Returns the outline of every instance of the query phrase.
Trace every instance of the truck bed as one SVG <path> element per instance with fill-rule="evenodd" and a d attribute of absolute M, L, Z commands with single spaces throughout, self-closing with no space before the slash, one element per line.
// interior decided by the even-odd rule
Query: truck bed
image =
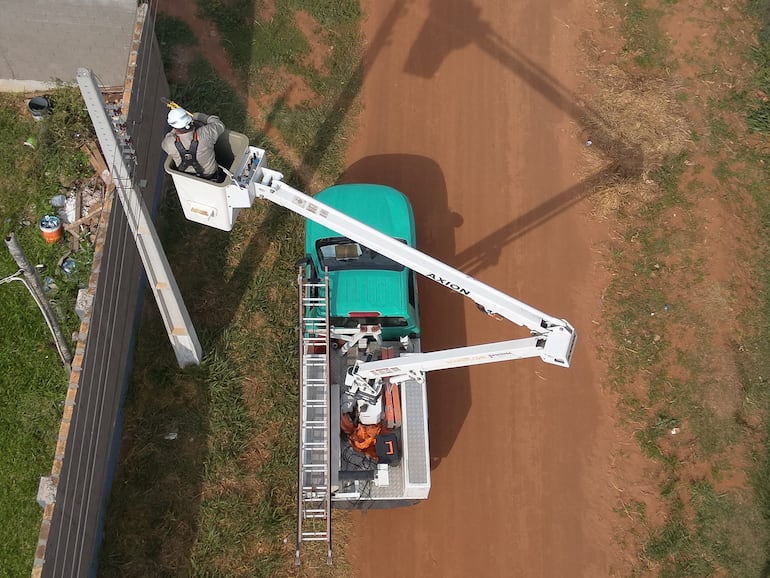
<path fill-rule="evenodd" d="M 354 364 L 360 354 L 354 346 L 345 355 L 341 355 L 339 350 L 333 350 L 330 357 L 331 397 L 331 473 L 332 503 L 335 507 L 360 509 L 396 507 L 411 504 L 427 498 L 430 487 L 430 472 L 429 445 L 427 425 L 427 398 L 426 385 L 415 380 L 408 380 L 399 384 L 402 421 L 401 427 L 392 430 L 399 438 L 401 458 L 397 464 L 379 464 L 352 448 L 339 426 L 341 417 L 341 391 L 348 367 Z M 399 342 L 384 342 L 382 347 L 392 347 L 394 351 L 399 352 Z M 378 359 L 379 349 L 374 343 L 375 348 L 368 348 L 367 353 Z M 420 339 L 412 339 L 413 352 L 420 352 Z"/>

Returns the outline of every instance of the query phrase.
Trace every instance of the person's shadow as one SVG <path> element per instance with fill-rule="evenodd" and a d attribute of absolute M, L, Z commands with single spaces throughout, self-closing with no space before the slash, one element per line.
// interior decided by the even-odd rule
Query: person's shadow
<path fill-rule="evenodd" d="M 390 186 L 406 194 L 414 208 L 418 250 L 454 267 L 455 256 L 454 229 L 462 223 L 462 217 L 450 211 L 444 176 L 440 166 L 430 158 L 409 154 L 384 154 L 362 158 L 347 169 L 340 179 L 339 183 L 376 183 Z M 431 372 L 427 377 L 430 448 L 433 469 L 438 466 L 442 458 L 448 455 L 471 407 L 471 396 L 468 370 L 463 368 Z M 434 351 L 467 345 L 463 297 L 438 284 L 418 275 L 418 290 L 423 351 Z"/>

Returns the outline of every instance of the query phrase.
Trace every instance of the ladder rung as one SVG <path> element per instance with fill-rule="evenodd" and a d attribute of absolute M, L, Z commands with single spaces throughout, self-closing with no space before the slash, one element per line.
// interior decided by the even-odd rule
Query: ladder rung
<path fill-rule="evenodd" d="M 330 335 L 329 320 L 329 282 L 327 277 L 322 282 L 312 283 L 300 279 L 299 296 L 300 300 L 299 321 L 301 352 L 301 372 L 300 411 L 301 433 L 299 443 L 300 457 L 300 494 L 298 502 L 298 540 L 294 563 L 300 564 L 300 544 L 304 542 L 328 541 L 328 563 L 331 563 L 330 460 L 329 439 L 329 423 L 330 408 L 327 396 L 330 385 L 328 377 L 331 348 L 329 342 Z M 303 523 L 307 524 L 307 529 L 303 528 Z"/>
<path fill-rule="evenodd" d="M 324 441 L 306 441 L 303 443 L 303 447 L 310 449 L 319 448 L 326 448 L 328 442 Z"/>
<path fill-rule="evenodd" d="M 317 436 L 316 439 L 312 440 L 304 438 L 302 440 L 302 449 L 315 450 L 321 447 L 326 448 L 327 442 L 325 436 L 319 440 Z M 313 443 L 315 445 L 309 445 Z"/>

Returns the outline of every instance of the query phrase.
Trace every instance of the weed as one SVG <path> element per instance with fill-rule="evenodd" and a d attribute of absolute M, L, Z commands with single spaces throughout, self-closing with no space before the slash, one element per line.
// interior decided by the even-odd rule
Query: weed
<path fill-rule="evenodd" d="M 50 470 L 67 380 L 48 329 L 31 295 L 19 281 L 0 284 L 0 331 L 5 338 L 0 352 L 0 496 L 0 518 L 5 522 L 0 529 L 0 556 L 5 574 L 16 576 L 28 574 L 39 531 L 40 510 L 35 500 L 39 478 Z M 76 272 L 68 277 L 57 265 L 69 250 L 63 243 L 48 244 L 42 239 L 38 226 L 39 218 L 54 210 L 49 201 L 51 196 L 66 193 L 73 182 L 93 176 L 93 171 L 78 147 L 91 136 L 90 123 L 77 89 L 61 88 L 49 93 L 49 114 L 38 123 L 25 113 L 26 103 L 20 96 L 0 94 L 0 220 L 3 236 L 14 232 L 30 263 L 43 265 L 42 277 L 50 280 L 48 296 L 59 316 L 63 334 L 70 335 L 78 328 L 79 320 L 74 312 L 77 290 L 87 278 L 93 253 L 88 243 L 83 243 L 81 251 L 73 256 L 77 262 Z M 19 268 L 7 251 L 0 251 L 0 279 L 14 274 Z M 30 137 L 38 139 L 36 148 L 23 145 Z"/>
<path fill-rule="evenodd" d="M 632 56 L 635 62 L 643 68 L 649 69 L 665 66 L 669 52 L 666 38 L 657 23 L 660 12 L 647 7 L 645 0 L 629 0 L 617 4 L 623 22 L 621 31 L 625 40 L 624 52 Z"/>
<path fill-rule="evenodd" d="M 770 108 L 766 105 L 770 89 L 769 1 L 749 2 L 749 8 L 766 23 L 751 56 L 757 69 L 749 83 L 723 62 L 715 63 L 708 54 L 697 54 L 688 65 L 700 65 L 699 82 L 734 87 L 730 92 L 712 91 L 693 100 L 688 90 L 676 92 L 673 100 L 689 108 L 700 107 L 695 116 L 704 119 L 689 127 L 689 142 L 703 149 L 670 154 L 647 174 L 658 185 L 640 204 L 628 204 L 620 215 L 626 228 L 620 245 L 612 248 L 614 276 L 605 301 L 611 314 L 611 336 L 617 345 L 610 362 L 612 383 L 622 398 L 621 407 L 630 422 L 641 425 L 635 435 L 644 453 L 660 463 L 660 496 L 667 510 L 666 522 L 652 530 L 639 558 L 648 571 L 653 565 L 657 575 L 675 578 L 712 575 L 752 576 L 766 573 L 770 507 L 770 444 L 750 457 L 753 495 L 748 487 L 719 492 L 716 488 L 741 470 L 740 450 L 753 451 L 760 431 L 766 436 L 770 402 L 765 377 L 770 373 L 768 344 L 770 329 L 766 307 L 770 279 L 766 262 L 770 203 L 767 196 L 769 159 L 743 145 L 747 131 L 735 122 L 735 113 L 746 117 L 749 132 L 770 130 Z M 749 290 L 757 296 L 743 304 L 747 309 L 737 341 L 714 352 L 714 326 L 733 314 L 719 294 L 725 287 L 709 280 L 710 256 L 699 250 L 701 223 L 697 209 L 704 195 L 715 195 L 705 183 L 704 166 L 709 166 L 720 187 L 718 197 L 743 216 L 742 223 L 760 242 L 754 279 L 761 280 Z M 667 58 L 658 48 L 668 45 L 667 39 L 657 43 L 659 12 L 641 1 L 625 2 L 620 9 L 627 52 L 640 64 L 649 83 Z M 719 15 L 718 49 L 740 51 L 734 29 L 739 20 L 725 17 L 714 7 Z M 741 378 L 725 377 L 722 365 L 729 367 L 736 355 Z M 663 297 L 673 302 L 664 323 L 656 308 Z M 669 11 L 678 9 L 672 1 L 657 5 Z M 646 395 L 639 395 L 639 384 L 646 384 Z M 681 437 L 667 437 L 676 428 Z M 740 382 L 742 401 L 735 393 Z M 669 219 L 677 215 L 675 228 Z M 645 567 L 633 571 L 644 575 Z"/>
<path fill-rule="evenodd" d="M 241 213 L 231 234 L 185 222 L 177 200 L 171 194 L 163 208 L 159 229 L 170 263 L 183 263 L 196 254 L 196 268 L 180 268 L 177 281 L 195 322 L 206 355 L 202 366 L 196 371 L 174 369 L 158 316 L 146 311 L 139 332 L 134 372 L 127 401 L 122 451 L 106 527 L 100 572 L 107 577 L 122 568 L 123 575 L 270 576 L 291 575 L 295 529 L 297 389 L 295 260 L 302 255 L 302 220 L 282 209 L 259 204 Z M 253 79 L 248 95 L 273 110 L 267 119 L 323 183 L 337 179 L 343 152 L 340 144 L 353 114 L 360 81 L 357 2 L 287 0 L 275 3 L 275 12 L 264 22 L 257 2 L 201 0 L 199 13 L 215 23 L 235 70 Z M 268 148 L 269 164 L 293 178 L 293 169 L 247 116 L 245 96 L 221 79 L 202 55 L 185 62 L 185 71 L 170 73 L 172 97 L 188 108 L 218 114 L 228 127 L 248 135 L 252 144 Z M 323 38 L 333 38 L 335 49 L 321 71 L 309 66 L 307 41 L 297 27 L 294 12 L 300 8 L 315 18 Z M 301 79 L 315 93 L 310 104 L 290 105 L 278 90 L 286 73 Z M 179 44 L 185 33 L 180 25 L 164 22 L 171 31 L 164 50 Z M 317 575 L 346 575 L 342 554 L 332 569 L 321 569 Z M 172 443 L 162 437 L 171 422 L 179 435 Z M 125 561 L 138 559 L 136 566 L 126 571 Z M 168 57 L 168 66 L 181 64 Z"/>
<path fill-rule="evenodd" d="M 173 59 L 178 53 L 178 49 L 193 46 L 197 44 L 197 39 L 192 31 L 187 24 L 176 18 L 160 13 L 156 16 L 155 27 L 155 34 L 159 44 L 162 62 L 165 69 L 169 69 L 173 63 Z"/>

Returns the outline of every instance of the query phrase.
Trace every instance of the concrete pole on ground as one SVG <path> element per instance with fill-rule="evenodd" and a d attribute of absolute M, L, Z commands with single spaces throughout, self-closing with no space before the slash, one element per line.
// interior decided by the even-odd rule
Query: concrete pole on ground
<path fill-rule="evenodd" d="M 95 77 L 90 69 L 78 68 L 77 80 L 110 172 L 140 256 L 166 328 L 168 336 L 180 367 L 191 365 L 200 365 L 202 352 L 200 343 L 149 212 L 140 193 L 133 183 L 132 161 L 127 160 L 127 153 L 131 146 L 123 134 L 120 139 L 112 120 L 108 115 L 104 101 Z"/>
<path fill-rule="evenodd" d="M 11 233 L 4 238 L 8 249 L 24 276 L 22 281 L 29 291 L 39 308 L 54 339 L 61 360 L 68 374 L 71 366 L 72 356 L 50 303 L 45 295 L 42 284 L 36 270 L 27 259 L 15 234 Z"/>

